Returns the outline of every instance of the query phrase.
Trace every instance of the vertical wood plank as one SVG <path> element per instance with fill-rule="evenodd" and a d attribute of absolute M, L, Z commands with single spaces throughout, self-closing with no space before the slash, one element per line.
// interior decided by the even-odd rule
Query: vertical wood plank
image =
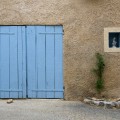
<path fill-rule="evenodd" d="M 22 28 L 23 27 L 19 26 L 17 28 L 18 33 L 17 31 L 18 37 L 17 36 L 18 41 L 18 45 L 17 43 L 18 48 L 17 52 L 18 50 L 17 55 L 18 53 L 17 57 L 18 55 L 18 66 L 17 64 L 18 68 L 17 67 L 18 75 L 18 89 L 23 89 L 22 86 L 22 52 L 23 54 L 22 46 L 23 48 L 22 44 L 23 40 L 22 42 L 22 31 L 21 33 Z M 22 98 L 22 92 L 18 92 L 18 98 Z"/>
<path fill-rule="evenodd" d="M 55 37 L 55 89 L 58 90 L 63 90 L 63 50 L 62 52 L 63 48 L 62 46 L 63 40 L 62 42 L 63 36 L 62 34 L 56 34 Z M 55 92 L 55 98 L 63 98 L 63 92 Z M 55 26 L 55 32 L 60 33 L 62 33 L 62 26 Z"/>
<path fill-rule="evenodd" d="M 18 31 L 17 26 L 12 26 L 10 27 L 9 28 L 9 32 L 14 33 L 14 35 L 10 35 L 10 89 L 13 90 L 17 90 L 18 88 L 19 79 L 18 76 L 19 72 L 18 71 L 18 52 L 17 54 L 18 50 Z M 10 98 L 18 98 L 18 92 L 10 92 Z"/>
<path fill-rule="evenodd" d="M 9 62 L 10 57 L 9 50 L 10 46 L 9 35 L 1 34 L 1 89 L 6 89 L 4 90 L 9 89 L 9 82 L 10 78 L 9 80 L 10 75 L 9 70 L 10 66 L 9 68 L 10 64 Z M 4 93 L 2 90 L 1 94 L 1 98 L 9 98 L 9 92 L 4 91 Z M 9 34 L 9 27 L 5 26 L 1 26 L 1 32 L 5 33 L 8 32 Z"/>
<path fill-rule="evenodd" d="M 27 70 L 26 67 L 27 67 L 26 63 L 27 59 L 26 60 L 27 56 L 26 54 L 27 50 L 27 47 L 26 49 L 27 45 L 27 37 L 26 39 L 27 35 L 27 34 L 25 26 L 23 26 L 21 27 L 21 31 L 22 39 L 21 37 L 22 45 L 22 77 L 21 81 L 23 81 L 21 83 L 23 84 L 19 85 L 23 87 L 21 87 L 23 91 L 23 96 L 21 97 L 26 98 L 26 91 L 27 93 L 26 82 L 27 82 L 26 75 Z"/>
<path fill-rule="evenodd" d="M 45 26 L 37 26 L 37 55 L 38 67 L 37 65 L 38 73 L 38 78 L 37 76 L 38 80 L 38 83 L 37 81 L 38 87 L 37 89 L 47 89 L 45 88 L 46 84 L 45 86 L 46 82 L 45 75 L 45 34 L 41 34 L 39 33 L 45 32 Z M 37 97 L 38 98 L 46 98 L 46 96 L 45 92 L 38 92 Z"/>
<path fill-rule="evenodd" d="M 54 89 L 54 34 L 46 34 L 46 89 Z M 52 26 L 46 26 L 46 32 L 54 32 L 54 27 Z M 54 92 L 47 92 L 47 98 L 54 98 Z"/>
<path fill-rule="evenodd" d="M 38 27 L 34 26 L 35 32 L 35 78 L 34 83 L 35 81 L 35 89 L 38 89 L 38 62 L 37 49 L 37 43 L 38 45 L 37 41 L 38 43 L 37 38 L 37 28 Z M 35 92 L 36 96 L 34 97 L 37 98 L 38 91 L 32 91 Z"/>
<path fill-rule="evenodd" d="M 36 69 L 35 66 L 36 62 L 35 57 L 36 59 L 35 52 L 35 27 L 33 26 L 28 26 L 27 29 L 27 71 L 28 85 L 28 96 L 32 98 L 36 98 L 36 92 L 33 92 L 32 89 L 36 89 L 36 84 L 35 82 L 36 78 L 36 74 L 35 76 L 36 72 L 35 74 Z"/>
<path fill-rule="evenodd" d="M 23 90 L 22 92 L 18 92 L 19 94 L 19 96 L 17 97 L 22 98 L 26 98 L 26 59 L 25 52 L 26 54 L 25 41 L 25 26 L 19 26 L 17 27 L 18 29 L 18 66 L 17 71 L 18 69 L 18 89 Z"/>

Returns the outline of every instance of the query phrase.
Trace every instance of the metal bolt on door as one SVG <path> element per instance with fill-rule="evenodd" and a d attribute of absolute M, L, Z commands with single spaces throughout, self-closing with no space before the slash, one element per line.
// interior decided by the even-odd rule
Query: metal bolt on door
<path fill-rule="evenodd" d="M 1 26 L 0 29 L 0 98 L 27 98 L 25 97 L 32 98 L 63 98 L 63 75 L 62 54 L 63 56 L 62 49 L 62 41 L 63 37 L 62 30 L 62 26 Z"/>

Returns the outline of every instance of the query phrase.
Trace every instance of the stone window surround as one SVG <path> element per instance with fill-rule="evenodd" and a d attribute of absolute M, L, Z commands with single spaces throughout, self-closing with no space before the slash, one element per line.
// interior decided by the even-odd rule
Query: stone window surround
<path fill-rule="evenodd" d="M 120 52 L 120 48 L 109 48 L 109 33 L 112 32 L 120 32 L 120 27 L 112 27 L 108 28 L 104 28 L 104 52 Z"/>

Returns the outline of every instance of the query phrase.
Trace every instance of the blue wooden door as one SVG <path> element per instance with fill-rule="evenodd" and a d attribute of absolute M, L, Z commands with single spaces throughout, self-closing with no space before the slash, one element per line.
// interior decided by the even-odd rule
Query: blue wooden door
<path fill-rule="evenodd" d="M 26 69 L 25 48 L 26 48 L 25 43 L 25 27 L 23 26 L 0 26 L 0 98 L 26 98 Z"/>
<path fill-rule="evenodd" d="M 27 90 L 28 98 L 63 98 L 63 73 L 62 52 L 62 38 L 63 36 L 62 31 L 62 26 L 27 26 L 27 86 L 28 92 Z"/>
<path fill-rule="evenodd" d="M 54 98 L 63 98 L 63 80 L 62 49 L 62 26 L 0 26 L 0 98 Z"/>

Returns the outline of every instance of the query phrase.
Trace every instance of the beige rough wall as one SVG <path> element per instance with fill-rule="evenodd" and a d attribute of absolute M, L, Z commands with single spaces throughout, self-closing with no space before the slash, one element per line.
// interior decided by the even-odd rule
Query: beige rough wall
<path fill-rule="evenodd" d="M 62 24 L 65 32 L 64 37 L 64 75 L 65 95 L 65 99 L 70 100 L 79 100 L 82 96 L 86 96 L 90 95 L 91 96 L 95 94 L 94 84 L 95 82 L 95 78 L 91 71 L 94 66 L 95 62 L 95 53 L 99 51 L 105 55 L 106 63 L 106 70 L 104 75 L 105 81 L 105 89 L 103 95 L 110 97 L 120 97 L 120 53 L 104 53 L 103 45 L 104 37 L 104 27 L 120 27 L 120 0 L 0 0 L 0 25 L 58 25 Z"/>

